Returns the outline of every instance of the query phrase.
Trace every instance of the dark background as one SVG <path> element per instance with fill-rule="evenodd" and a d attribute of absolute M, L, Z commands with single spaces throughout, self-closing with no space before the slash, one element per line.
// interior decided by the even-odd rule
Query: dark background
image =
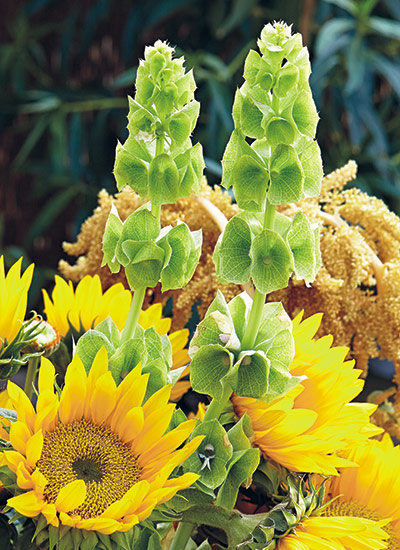
<path fill-rule="evenodd" d="M 232 128 L 231 109 L 236 86 L 241 84 L 244 59 L 265 24 L 273 20 L 283 20 L 301 32 L 310 51 L 313 70 L 311 83 L 320 118 L 317 136 L 322 152 L 326 174 L 354 158 L 359 166 L 357 186 L 384 199 L 393 210 L 400 213 L 400 116 L 398 107 L 400 94 L 400 3 L 396 0 L 169 0 L 165 1 L 105 0 L 29 0 L 0 2 L 0 253 L 4 254 L 8 266 L 22 254 L 26 264 L 34 260 L 37 266 L 30 294 L 31 306 L 41 308 L 40 287 L 49 286 L 62 253 L 61 242 L 74 240 L 81 224 L 96 206 L 96 195 L 101 188 L 116 192 L 112 172 L 116 142 L 126 137 L 127 94 L 134 94 L 133 85 L 138 58 L 143 57 L 144 46 L 158 39 L 168 40 L 186 59 L 186 68 L 193 67 L 198 89 L 195 96 L 202 104 L 194 140 L 203 144 L 207 165 L 206 174 L 211 184 L 218 183 L 221 171 L 220 161 Z"/>

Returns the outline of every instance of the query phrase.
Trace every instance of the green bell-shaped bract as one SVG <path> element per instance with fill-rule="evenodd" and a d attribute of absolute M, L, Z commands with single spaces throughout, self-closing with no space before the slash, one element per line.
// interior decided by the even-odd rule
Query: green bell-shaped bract
<path fill-rule="evenodd" d="M 321 265 L 321 259 L 319 245 L 319 227 L 311 225 L 306 216 L 299 212 L 292 219 L 279 213 L 275 214 L 274 230 L 263 229 L 263 215 L 259 213 L 244 212 L 235 216 L 228 222 L 215 247 L 213 258 L 216 268 L 217 277 L 223 283 L 245 284 L 251 279 L 258 290 L 263 293 L 269 293 L 286 287 L 293 272 L 297 279 L 304 279 L 307 284 L 313 281 Z"/>
<path fill-rule="evenodd" d="M 290 320 L 280 303 L 269 303 L 264 306 L 262 319 L 253 348 L 250 350 L 243 347 L 242 342 L 251 307 L 251 298 L 244 292 L 227 303 L 219 290 L 217 295 L 197 329 L 190 346 L 189 352 L 192 358 L 191 367 L 191 383 L 194 390 L 202 393 L 206 393 L 217 399 L 221 397 L 224 384 L 228 383 L 238 395 L 269 400 L 283 394 L 298 383 L 298 379 L 290 374 L 289 367 L 294 355 L 294 346 Z"/>
<path fill-rule="evenodd" d="M 122 223 L 115 208 L 110 212 L 103 239 L 103 265 L 107 264 L 113 272 L 118 272 L 121 265 L 125 268 L 126 277 L 131 289 L 137 289 L 145 286 L 154 287 L 161 281 L 163 291 L 181 288 L 189 282 L 197 266 L 201 252 L 202 236 L 201 231 L 191 231 L 185 223 L 179 222 L 175 227 L 169 226 L 162 229 L 158 220 L 149 210 L 149 203 L 135 211 Z"/>

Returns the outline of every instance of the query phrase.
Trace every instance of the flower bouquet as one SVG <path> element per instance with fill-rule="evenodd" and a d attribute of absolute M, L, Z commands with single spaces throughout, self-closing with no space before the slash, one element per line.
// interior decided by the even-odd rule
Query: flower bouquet
<path fill-rule="evenodd" d="M 85 275 L 76 287 L 57 276 L 51 295 L 43 291 L 45 320 L 35 312 L 24 321 L 33 265 L 21 275 L 21 260 L 6 273 L 0 259 L 0 377 L 7 380 L 28 362 L 25 390 L 10 380 L 1 396 L 1 491 L 0 540 L 2 549 L 87 550 L 264 550 L 371 550 L 400 548 L 400 450 L 371 418 L 377 405 L 353 401 L 363 389 L 362 371 L 346 358 L 349 348 L 333 346 L 332 336 L 316 337 L 323 313 L 305 316 L 299 299 L 286 310 L 273 296 L 298 284 L 306 295 L 321 268 L 320 224 L 302 211 L 302 202 L 318 200 L 323 172 L 319 148 L 315 138 L 318 117 L 309 86 L 310 61 L 300 35 L 281 22 L 264 26 L 256 51 L 251 49 L 244 64 L 244 83 L 236 93 L 233 108 L 234 129 L 224 152 L 222 186 L 233 191 L 235 205 L 226 191 L 210 190 L 202 180 L 204 164 L 201 145 L 190 142 L 201 105 L 194 99 L 195 79 L 169 45 L 160 41 L 147 48 L 138 68 L 134 98 L 129 98 L 128 139 L 117 146 L 114 175 L 120 195 L 94 214 L 104 218 L 94 273 Z M 199 306 L 200 320 L 191 338 L 183 326 L 195 306 Z M 95 238 L 93 219 L 86 222 L 88 247 Z M 162 315 L 162 305 L 172 303 L 172 319 Z M 81 257 L 80 268 L 91 262 Z M 194 228 L 189 219 L 202 221 Z"/>

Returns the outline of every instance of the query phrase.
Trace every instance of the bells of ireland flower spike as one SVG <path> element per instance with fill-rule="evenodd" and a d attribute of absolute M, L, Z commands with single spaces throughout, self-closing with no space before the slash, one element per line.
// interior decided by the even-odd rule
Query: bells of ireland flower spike
<path fill-rule="evenodd" d="M 202 148 L 199 143 L 193 146 L 189 136 L 193 131 L 198 117 L 200 104 L 194 99 L 195 82 L 191 71 L 186 73 L 183 66 L 184 58 L 173 58 L 174 49 L 162 41 L 157 41 L 153 47 L 146 47 L 144 60 L 140 62 L 137 73 L 135 98 L 129 98 L 128 130 L 130 135 L 124 144 L 118 143 L 114 171 L 118 189 L 128 185 L 144 198 L 148 198 L 153 205 L 158 205 L 173 203 L 180 197 L 189 196 L 192 190 L 198 192 L 204 166 Z"/>
<path fill-rule="evenodd" d="M 251 50 L 245 61 L 244 74 L 245 82 L 236 93 L 233 109 L 235 127 L 224 154 L 222 185 L 229 189 L 232 185 L 238 205 L 245 211 L 230 220 L 219 240 L 214 253 L 217 275 L 222 283 L 244 284 L 251 280 L 259 292 L 266 294 L 286 287 L 293 271 L 297 279 L 304 279 L 307 284 L 313 281 L 321 264 L 318 228 L 311 225 L 306 216 L 299 212 L 292 219 L 275 212 L 275 206 L 298 201 L 305 197 L 316 196 L 319 192 L 323 172 L 320 152 L 315 136 L 318 117 L 308 82 L 311 71 L 307 48 L 303 47 L 300 34 L 291 35 L 291 28 L 281 23 L 265 25 L 258 42 L 259 52 Z"/>
<path fill-rule="evenodd" d="M 319 147 L 314 139 L 318 120 L 318 116 L 312 97 L 308 81 L 311 71 L 307 48 L 303 47 L 300 34 L 291 35 L 291 28 L 283 24 L 265 26 L 258 41 L 260 54 L 252 49 L 246 59 L 244 71 L 244 84 L 237 90 L 233 110 L 235 129 L 225 151 L 223 162 L 224 170 L 222 184 L 228 188 L 232 185 L 239 207 L 253 211 L 262 211 L 267 187 L 269 203 L 278 205 L 297 201 L 305 197 L 316 196 L 319 192 L 322 175 L 322 165 Z"/>

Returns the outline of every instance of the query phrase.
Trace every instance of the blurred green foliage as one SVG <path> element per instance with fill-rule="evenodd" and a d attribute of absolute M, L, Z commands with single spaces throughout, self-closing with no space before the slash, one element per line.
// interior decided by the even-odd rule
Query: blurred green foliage
<path fill-rule="evenodd" d="M 102 188 L 116 190 L 112 172 L 116 141 L 126 139 L 127 94 L 131 94 L 138 58 L 143 56 L 144 46 L 162 38 L 177 46 L 177 54 L 185 55 L 187 68 L 193 67 L 198 88 L 195 98 L 202 103 L 199 122 L 193 141 L 202 141 L 207 164 L 206 173 L 211 183 L 218 183 L 221 172 L 220 159 L 233 126 L 231 112 L 235 88 L 242 83 L 243 60 L 267 21 L 283 19 L 303 34 L 310 51 L 313 68 L 311 83 L 321 118 L 317 134 L 327 173 L 353 157 L 360 166 L 358 184 L 368 191 L 386 199 L 392 208 L 400 210 L 400 115 L 398 110 L 400 93 L 400 5 L 398 0 L 183 0 L 154 0 L 150 2 L 99 0 L 27 0 L 23 2 L 1 3 L 0 12 L 0 168 L 3 175 L 0 186 L 0 253 L 5 253 L 8 264 L 21 254 L 29 261 L 34 258 L 37 264 L 31 305 L 37 305 L 40 287 L 49 283 L 61 254 L 61 241 L 74 239 L 82 222 L 96 206 L 96 194 Z"/>

